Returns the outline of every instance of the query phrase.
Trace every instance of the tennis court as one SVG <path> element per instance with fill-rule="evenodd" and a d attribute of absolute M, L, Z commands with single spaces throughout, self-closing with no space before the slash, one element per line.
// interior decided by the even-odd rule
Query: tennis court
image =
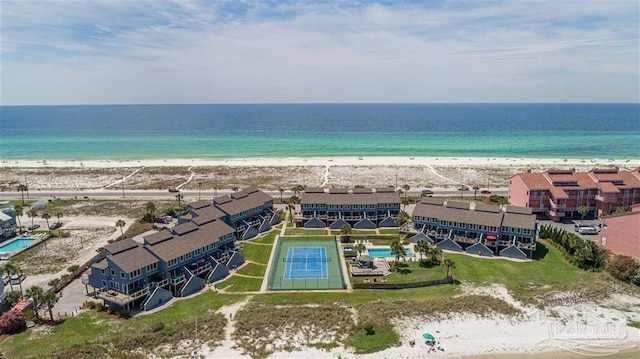
<path fill-rule="evenodd" d="M 315 289 L 344 289 L 344 282 L 338 254 L 338 248 L 334 237 L 281 237 L 278 241 L 276 250 L 272 262 L 268 285 L 268 290 Z"/>

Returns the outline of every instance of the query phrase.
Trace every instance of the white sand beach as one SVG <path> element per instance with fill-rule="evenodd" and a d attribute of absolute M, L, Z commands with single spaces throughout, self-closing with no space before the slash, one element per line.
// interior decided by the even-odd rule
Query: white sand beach
<path fill-rule="evenodd" d="M 640 159 L 588 159 L 432 157 L 322 157 L 312 158 L 288 157 L 284 158 L 248 158 L 211 160 L 203 159 L 134 160 L 126 161 L 96 160 L 87 161 L 35 160 L 1 161 L 0 167 L 4 173 L 0 182 L 0 192 L 14 191 L 17 184 L 26 182 L 31 190 L 113 190 L 121 188 L 123 181 L 127 189 L 150 190 L 177 188 L 185 190 L 230 189 L 255 185 L 269 191 L 276 191 L 280 188 L 288 190 L 298 183 L 308 187 L 397 186 L 409 185 L 412 191 L 453 188 L 461 184 L 483 188 L 507 188 L 509 177 L 529 169 L 535 172 L 541 172 L 553 168 L 567 169 L 574 168 L 578 171 L 586 171 L 596 167 L 618 167 L 627 171 L 640 166 Z"/>

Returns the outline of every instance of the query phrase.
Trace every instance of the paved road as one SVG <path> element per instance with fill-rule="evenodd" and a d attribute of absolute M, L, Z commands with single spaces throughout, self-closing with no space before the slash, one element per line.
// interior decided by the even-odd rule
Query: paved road
<path fill-rule="evenodd" d="M 100 198 L 104 199 L 113 198 L 123 198 L 123 192 L 116 190 L 95 190 L 73 191 L 29 191 L 28 198 L 25 192 L 25 198 L 34 199 L 59 197 L 64 199 L 69 198 L 74 198 L 83 199 L 84 197 L 91 198 Z M 125 190 L 124 194 L 124 198 L 175 198 L 176 193 L 165 190 Z M 200 197 L 203 198 L 211 198 L 215 195 L 220 195 L 229 194 L 233 192 L 227 190 L 209 191 L 201 191 L 200 193 L 196 190 L 184 190 L 179 193 L 191 199 Z M 436 190 L 434 196 L 460 196 L 460 191 L 454 189 Z M 22 195 L 21 192 L 0 192 L 0 199 L 5 200 L 16 199 L 20 199 Z M 505 189 L 500 189 L 492 192 L 492 194 L 505 195 L 509 192 Z M 267 193 L 275 198 L 280 198 L 280 191 L 267 191 Z M 473 191 L 464 191 L 464 197 L 473 197 Z M 289 197 L 293 195 L 293 192 L 285 191 L 282 197 Z M 414 193 L 410 191 L 409 194 L 413 196 L 419 195 L 419 191 Z M 478 196 L 482 195 L 478 192 Z"/>
<path fill-rule="evenodd" d="M 89 299 L 86 294 L 85 285 L 81 283 L 80 277 L 74 280 L 62 290 L 62 297 L 60 297 L 58 303 L 54 304 L 53 311 L 54 317 L 68 317 L 77 315 L 80 308 L 85 300 Z"/>

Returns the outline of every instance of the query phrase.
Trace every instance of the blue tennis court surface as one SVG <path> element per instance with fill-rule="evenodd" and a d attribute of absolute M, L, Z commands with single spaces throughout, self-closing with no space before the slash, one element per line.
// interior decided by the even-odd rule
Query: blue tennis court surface
<path fill-rule="evenodd" d="M 328 278 L 328 272 L 326 248 L 324 247 L 290 247 L 287 252 L 287 256 L 284 260 L 286 265 L 284 272 L 284 279 L 314 278 L 323 279 Z"/>

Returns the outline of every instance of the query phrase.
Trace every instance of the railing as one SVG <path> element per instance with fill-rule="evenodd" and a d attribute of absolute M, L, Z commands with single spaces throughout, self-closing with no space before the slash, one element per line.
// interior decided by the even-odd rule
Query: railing
<path fill-rule="evenodd" d="M 185 281 L 186 279 L 185 275 L 183 274 L 180 275 L 176 277 L 171 278 L 171 282 L 170 280 L 171 285 L 177 285 Z"/>
<path fill-rule="evenodd" d="M 535 250 L 536 246 L 536 243 L 523 243 L 517 242 L 516 245 L 518 248 L 522 248 L 530 250 Z"/>
<path fill-rule="evenodd" d="M 500 246 L 511 246 L 512 242 L 511 240 L 498 240 L 497 243 Z"/>
<path fill-rule="evenodd" d="M 477 242 L 477 238 L 466 237 L 462 236 L 456 236 L 458 235 L 454 236 L 454 241 L 458 242 L 469 243 L 475 243 Z"/>
<path fill-rule="evenodd" d="M 435 280 L 407 283 L 356 283 L 352 284 L 353 289 L 398 289 L 413 288 L 430 286 L 444 284 L 451 284 L 454 282 L 452 277 L 446 277 L 446 278 Z"/>
<path fill-rule="evenodd" d="M 212 269 L 211 265 L 209 263 L 205 263 L 205 264 L 198 267 L 192 270 L 190 268 L 190 270 L 194 275 L 198 275 Z"/>
<path fill-rule="evenodd" d="M 163 287 L 169 284 L 169 279 L 167 278 L 165 278 L 159 281 L 153 281 L 154 284 L 159 287 Z"/>

